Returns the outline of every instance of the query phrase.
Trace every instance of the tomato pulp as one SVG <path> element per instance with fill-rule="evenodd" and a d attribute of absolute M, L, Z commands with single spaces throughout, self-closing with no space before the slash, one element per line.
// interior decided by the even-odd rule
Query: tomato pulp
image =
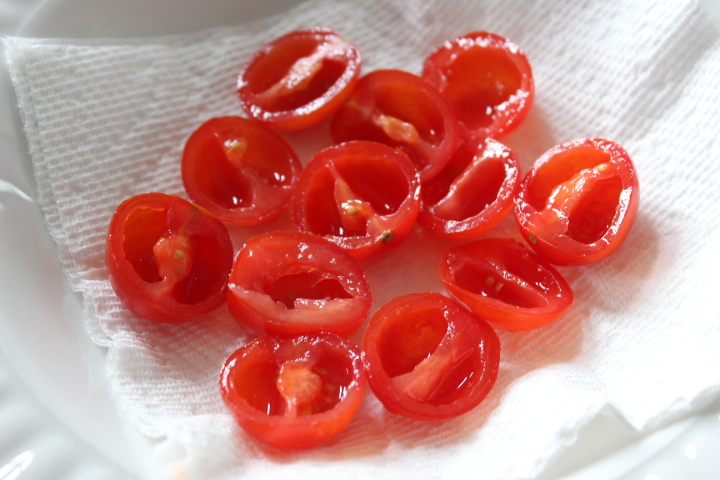
<path fill-rule="evenodd" d="M 441 94 L 431 85 L 420 77 L 402 70 L 376 70 L 362 77 L 346 102 L 334 117 L 331 126 L 332 137 L 337 143 L 353 140 L 364 140 L 380 142 L 401 150 L 408 154 L 420 173 L 421 182 L 432 178 L 448 163 L 456 147 L 458 137 L 457 122 L 452 108 Z"/>
<path fill-rule="evenodd" d="M 243 109 L 249 116 L 283 130 L 299 130 L 317 124 L 330 117 L 342 104 L 352 90 L 360 74 L 362 61 L 360 51 L 357 46 L 343 39 L 338 32 L 327 28 L 314 28 L 292 32 L 276 39 L 259 50 L 244 67 L 238 78 L 238 94 Z"/>
<path fill-rule="evenodd" d="M 559 265 L 574 265 L 595 263 L 607 258 L 622 244 L 630 231 L 636 217 L 639 203 L 639 184 L 634 165 L 627 152 L 615 142 L 597 138 L 582 138 L 563 143 L 551 149 L 534 162 L 530 170 L 522 181 L 520 191 L 515 201 L 515 214 L 521 233 L 535 251 L 548 262 Z"/>
<path fill-rule="evenodd" d="M 401 243 L 413 226 L 417 217 L 420 201 L 420 186 L 419 175 L 409 158 L 402 152 L 383 144 L 365 141 L 352 141 L 326 148 L 314 156 L 302 172 L 292 203 L 293 220 L 298 230 L 322 236 L 344 248 L 360 260 L 371 258 Z"/>
<path fill-rule="evenodd" d="M 243 429 L 260 442 L 283 449 L 303 449 L 316 447 L 331 440 L 341 433 L 352 421 L 361 404 L 364 393 L 366 375 L 360 351 L 354 345 L 338 336 L 328 333 L 317 333 L 292 337 L 284 336 L 261 336 L 237 350 L 228 358 L 221 371 L 220 386 L 222 397 Z"/>
<path fill-rule="evenodd" d="M 418 218 L 418 223 L 433 233 L 449 238 L 464 239 L 476 237 L 495 228 L 513 210 L 513 199 L 519 188 L 520 169 L 518 160 L 508 147 L 490 138 L 484 139 L 462 139 L 449 164 L 437 176 L 422 184 L 421 191 L 421 206 Z"/>
<path fill-rule="evenodd" d="M 302 166 L 292 147 L 278 134 L 256 121 L 238 117 L 220 117 L 211 119 L 202 124 L 187 140 L 182 159 L 182 176 L 185 189 L 192 200 L 204 207 L 226 222 L 239 225 L 253 225 L 266 222 L 280 215 L 288 206 Z"/>
<path fill-rule="evenodd" d="M 453 300 L 438 293 L 416 293 L 395 298 L 380 308 L 370 320 L 364 338 L 363 347 L 368 373 L 368 381 L 374 393 L 389 411 L 412 418 L 423 420 L 445 419 L 458 416 L 472 409 L 484 399 L 495 384 L 499 368 L 500 344 L 498 336 L 487 323 L 476 317 Z"/>
<path fill-rule="evenodd" d="M 485 32 L 473 32 L 444 43 L 428 56 L 423 65 L 422 77 L 437 88 L 449 101 L 454 108 L 461 127 L 461 136 L 499 138 L 516 129 L 528 115 L 534 98 L 534 82 L 531 65 L 525 53 L 513 42 L 496 34 Z"/>
<path fill-rule="evenodd" d="M 168 323 L 181 323 L 197 318 L 219 307 L 226 300 L 228 279 L 233 259 L 233 249 L 226 226 L 210 213 L 180 197 L 158 193 L 148 193 L 129 198 L 118 207 L 111 220 L 106 245 L 106 263 L 111 283 L 117 295 L 129 310 L 139 316 L 152 321 Z"/>
<path fill-rule="evenodd" d="M 571 288 L 559 272 L 518 241 L 505 238 L 488 238 L 453 247 L 444 253 L 440 263 L 440 277 L 450 295 L 465 305 L 476 315 L 497 328 L 509 331 L 524 331 L 541 327 L 555 320 L 571 306 L 574 296 Z"/>
<path fill-rule="evenodd" d="M 370 289 L 362 266 L 352 255 L 333 243 L 318 236 L 297 232 L 274 232 L 256 236 L 248 240 L 236 256 L 229 282 L 228 303 L 230 311 L 238 323 L 256 333 L 296 334 L 317 331 L 325 331 L 347 336 L 358 329 L 367 315 L 372 303 Z"/>

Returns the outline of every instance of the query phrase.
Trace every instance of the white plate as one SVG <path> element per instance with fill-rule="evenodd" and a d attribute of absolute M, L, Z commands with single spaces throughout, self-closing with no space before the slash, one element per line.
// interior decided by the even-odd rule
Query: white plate
<path fill-rule="evenodd" d="M 65 479 L 147 479 L 149 444 L 120 419 L 105 386 L 103 372 L 104 352 L 90 342 L 81 325 L 81 301 L 68 290 L 36 202 L 34 179 L 6 68 L 0 71 L 0 282 L 0 480 Z M 41 37 L 121 37 L 181 33 L 222 25 L 235 24 L 280 12 L 299 1 L 209 0 L 155 0 L 151 2 L 96 0 L 0 0 L 0 34 Z M 627 480 L 708 479 L 720 472 L 720 405 L 713 405 L 707 412 L 646 436 L 638 436 L 618 420 L 602 416 L 585 430 L 577 443 L 541 476 L 540 480 Z M 707 0 L 708 8 L 720 18 L 720 0 Z"/>

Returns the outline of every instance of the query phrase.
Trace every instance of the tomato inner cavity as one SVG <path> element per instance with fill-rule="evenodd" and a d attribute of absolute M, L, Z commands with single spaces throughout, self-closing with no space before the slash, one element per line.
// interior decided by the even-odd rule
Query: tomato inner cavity
<path fill-rule="evenodd" d="M 338 38 L 319 43 L 317 38 L 296 38 L 292 41 L 276 46 L 248 72 L 247 84 L 251 86 L 267 111 L 274 112 L 299 109 L 326 93 L 338 80 L 347 68 L 345 62 L 331 57 L 342 50 L 345 43 Z"/>
<path fill-rule="evenodd" d="M 306 213 L 309 226 L 312 232 L 319 235 L 333 235 L 347 237 L 364 237 L 373 227 L 373 223 L 377 216 L 391 215 L 397 211 L 409 194 L 407 180 L 401 171 L 392 164 L 380 160 L 357 157 L 345 157 L 343 161 L 334 163 L 333 168 L 325 168 L 319 171 L 313 184 L 308 188 Z"/>
<path fill-rule="evenodd" d="M 378 350 L 383 368 L 389 377 L 393 378 L 412 371 L 421 362 L 432 355 L 448 331 L 448 324 L 441 312 L 433 309 L 423 309 L 422 311 L 397 315 L 390 319 L 386 320 L 382 333 L 378 341 Z"/>
<path fill-rule="evenodd" d="M 197 211 L 191 210 L 186 212 L 190 217 L 184 220 L 185 224 L 176 231 L 169 230 L 167 226 L 175 212 L 171 209 L 137 208 L 126 217 L 123 233 L 123 248 L 126 259 L 143 282 L 155 284 L 165 281 L 165 288 L 171 289 L 169 293 L 178 303 L 189 304 L 196 304 L 206 299 L 221 288 L 222 278 L 213 273 L 222 270 L 223 259 L 214 249 L 211 239 L 203 239 L 203 233 L 194 234 L 193 228 L 203 228 L 192 226 L 194 216 L 199 215 Z"/>
<path fill-rule="evenodd" d="M 508 272 L 516 278 L 505 278 L 494 268 L 472 262 L 464 262 L 456 271 L 454 276 L 457 286 L 469 292 L 521 308 L 539 308 L 547 305 L 547 301 L 540 292 L 533 288 L 533 284 L 521 280 L 524 272 L 519 271 L 519 265 L 510 263 L 505 266 Z"/>
<path fill-rule="evenodd" d="M 502 50 L 489 48 L 470 48 L 458 55 L 446 73 L 448 83 L 444 93 L 451 102 L 455 106 L 459 121 L 471 129 L 486 128 L 492 124 L 495 115 L 501 112 L 501 106 L 520 90 L 522 76 L 517 66 Z"/>
<path fill-rule="evenodd" d="M 345 289 L 340 282 L 332 278 L 321 278 L 317 273 L 311 272 L 302 272 L 300 273 L 285 275 L 278 278 L 264 289 L 266 293 L 276 302 L 284 304 L 289 309 L 294 309 L 296 299 L 324 300 L 328 300 L 348 298 L 353 298 Z"/>
<path fill-rule="evenodd" d="M 464 171 L 473 159 L 473 152 L 464 153 L 470 158 L 456 160 L 440 174 L 423 185 L 423 198 L 430 205 L 435 205 L 431 212 L 440 219 L 459 221 L 474 217 L 484 210 L 497 199 L 498 194 L 505 180 L 506 174 L 503 160 L 499 158 L 486 158 L 474 163 L 468 170 Z M 452 197 L 440 203 L 451 192 Z"/>
<path fill-rule="evenodd" d="M 623 188 L 621 179 L 617 177 L 612 177 L 597 181 L 589 191 L 583 194 L 578 203 L 573 209 L 569 219 L 567 235 L 578 242 L 589 244 L 596 242 L 606 233 L 613 223 L 614 218 Z"/>
<path fill-rule="evenodd" d="M 276 354 L 268 351 L 261 355 L 253 355 L 252 361 L 248 358 L 237 364 L 234 370 L 232 383 L 239 395 L 255 409 L 269 415 L 294 416 L 305 416 L 324 412 L 329 410 L 343 400 L 352 381 L 352 369 L 347 359 L 329 352 L 321 353 L 309 351 L 306 359 L 291 359 L 283 360 Z"/>

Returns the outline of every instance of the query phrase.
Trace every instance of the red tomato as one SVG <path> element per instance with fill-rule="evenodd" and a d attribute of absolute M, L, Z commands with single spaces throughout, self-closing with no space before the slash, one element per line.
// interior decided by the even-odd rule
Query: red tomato
<path fill-rule="evenodd" d="M 459 239 L 466 239 L 478 236 L 495 228 L 513 208 L 513 199 L 518 190 L 520 177 L 518 160 L 509 148 L 490 138 L 485 139 L 463 139 L 449 164 L 437 176 L 422 184 L 421 191 L 422 202 L 418 218 L 418 223 L 432 232 L 445 237 Z"/>
<path fill-rule="evenodd" d="M 337 142 L 356 140 L 376 141 L 403 150 L 416 165 L 422 182 L 433 177 L 448 163 L 456 147 L 458 136 L 457 121 L 450 105 L 436 89 L 420 77 L 401 70 L 377 70 L 362 77 L 349 98 L 333 119 L 331 126 L 332 137 Z"/>
<path fill-rule="evenodd" d="M 283 449 L 304 449 L 318 446 L 333 439 L 350 424 L 359 408 L 364 394 L 366 376 L 361 354 L 355 346 L 338 336 L 328 333 L 318 333 L 293 337 L 279 336 L 262 336 L 240 348 L 229 357 L 221 371 L 220 386 L 223 399 L 242 428 L 260 442 Z"/>
<path fill-rule="evenodd" d="M 224 224 L 208 212 L 180 197 L 158 193 L 149 193 L 131 197 L 118 207 L 111 220 L 106 247 L 106 263 L 111 283 L 117 295 L 129 310 L 139 316 L 155 322 L 179 323 L 195 319 L 217 308 L 226 301 L 228 276 L 232 267 L 233 249 L 227 229 Z"/>
<path fill-rule="evenodd" d="M 500 343 L 498 336 L 488 324 L 470 313 L 453 300 L 438 293 L 416 293 L 395 298 L 380 308 L 370 320 L 364 339 L 364 352 L 369 383 L 374 393 L 389 411 L 415 419 L 428 420 L 452 418 L 467 412 L 479 404 L 494 386 L 499 369 Z"/>
<path fill-rule="evenodd" d="M 538 328 L 553 321 L 571 306 L 574 296 L 570 286 L 558 272 L 521 243 L 513 239 L 494 238 L 480 240 L 450 248 L 443 256 L 440 265 L 440 277 L 450 295 L 466 305 L 474 314 L 490 323 L 493 327 L 510 331 L 523 331 Z"/>
<path fill-rule="evenodd" d="M 537 253 L 550 263 L 561 265 L 574 265 L 595 263 L 608 257 L 620 246 L 627 236 L 635 220 L 639 203 L 639 185 L 634 165 L 627 152 L 614 142 L 596 138 L 583 138 L 566 142 L 551 149 L 536 160 L 522 182 L 520 192 L 515 201 L 515 214 L 521 233 Z"/>
<path fill-rule="evenodd" d="M 434 51 L 425 61 L 422 76 L 442 92 L 454 107 L 461 127 L 461 135 L 498 138 L 516 129 L 528 114 L 534 98 L 534 82 L 530 62 L 522 50 L 514 43 L 496 34 L 485 32 L 473 32 L 445 43 Z"/>
<path fill-rule="evenodd" d="M 362 265 L 345 250 L 321 237 L 299 232 L 274 232 L 256 236 L 248 240 L 238 253 L 229 279 L 228 304 L 231 312 L 238 323 L 256 333 L 295 334 L 324 331 L 346 336 L 357 330 L 363 322 L 371 306 L 371 294 Z"/>
<path fill-rule="evenodd" d="M 373 257 L 402 242 L 413 226 L 419 209 L 420 182 L 418 173 L 406 154 L 380 143 L 361 141 L 352 141 L 326 148 L 313 157 L 302 173 L 292 203 L 293 220 L 298 230 L 322 236 L 342 247 L 361 260 Z"/>
<path fill-rule="evenodd" d="M 192 200 L 207 209 L 226 222 L 239 225 L 254 225 L 268 221 L 280 215 L 288 206 L 302 166 L 291 146 L 280 136 L 260 123 L 240 117 L 222 117 L 208 120 L 191 135 L 186 143 L 182 159 L 182 176 L 186 191 Z"/>
<path fill-rule="evenodd" d="M 327 28 L 316 28 L 292 32 L 276 39 L 259 50 L 244 67 L 238 79 L 238 94 L 243 108 L 249 116 L 283 130 L 299 130 L 319 123 L 330 116 L 342 105 L 357 81 L 361 68 L 361 55 L 357 46 L 345 40 L 335 31 Z"/>

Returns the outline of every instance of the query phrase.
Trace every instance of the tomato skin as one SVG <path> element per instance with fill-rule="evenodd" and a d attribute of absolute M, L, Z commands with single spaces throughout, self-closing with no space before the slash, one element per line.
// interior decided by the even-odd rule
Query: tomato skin
<path fill-rule="evenodd" d="M 422 77 L 437 88 L 448 100 L 455 109 L 461 128 L 461 136 L 499 138 L 515 130 L 529 113 L 534 97 L 534 81 L 530 61 L 522 50 L 513 42 L 497 34 L 480 31 L 466 34 L 444 43 L 427 57 L 423 66 Z"/>
<path fill-rule="evenodd" d="M 455 149 L 458 138 L 457 120 L 451 106 L 435 88 L 419 76 L 400 70 L 376 70 L 362 77 L 343 106 L 334 116 L 331 125 L 331 134 L 336 143 L 354 140 L 376 141 L 404 151 L 411 159 L 420 173 L 421 181 L 425 181 L 436 175 L 449 161 Z"/>
<path fill-rule="evenodd" d="M 317 153 L 306 166 L 300 177 L 291 206 L 294 224 L 298 230 L 322 236 L 345 249 L 360 260 L 366 260 L 400 244 L 412 228 L 417 217 L 420 203 L 420 186 L 419 175 L 409 158 L 402 152 L 380 143 L 364 141 L 351 141 L 329 147 Z"/>
<path fill-rule="evenodd" d="M 180 197 L 158 193 L 147 193 L 132 197 L 122 202 L 113 215 L 109 228 L 106 244 L 106 263 L 110 281 L 117 295 L 127 308 L 140 317 L 159 323 L 183 323 L 197 318 L 214 310 L 226 301 L 228 276 L 232 265 L 233 248 L 226 226 L 206 210 Z"/>
<path fill-rule="evenodd" d="M 473 315 L 453 300 L 438 293 L 414 293 L 395 298 L 381 307 L 370 320 L 364 337 L 363 348 L 370 387 L 387 409 L 394 413 L 420 420 L 436 420 L 456 417 L 474 408 L 484 399 L 495 384 L 499 368 L 500 342 L 496 333 L 487 323 Z"/>
<path fill-rule="evenodd" d="M 515 200 L 515 216 L 522 235 L 535 251 L 548 262 L 558 265 L 579 265 L 596 263 L 610 256 L 623 242 L 629 233 L 636 217 L 639 204 L 639 184 L 634 164 L 626 151 L 614 142 L 597 138 L 582 138 L 569 141 L 553 147 L 534 162 L 521 184 L 520 191 Z"/>
<path fill-rule="evenodd" d="M 360 51 L 357 46 L 343 39 L 336 31 L 326 28 L 312 28 L 292 32 L 278 38 L 261 48 L 242 69 L 238 81 L 238 95 L 243 109 L 250 117 L 281 130 L 299 130 L 313 126 L 330 117 L 342 104 L 355 86 L 360 74 L 362 62 Z"/>
<path fill-rule="evenodd" d="M 525 331 L 545 326 L 563 314 L 572 304 L 574 296 L 570 286 L 558 271 L 517 240 L 506 238 L 486 238 L 450 248 L 443 254 L 440 264 L 440 278 L 449 294 L 473 312 L 496 328 L 508 331 Z"/>
<path fill-rule="evenodd" d="M 256 236 L 248 240 L 236 256 L 229 282 L 228 295 L 228 305 L 231 313 L 239 324 L 257 334 L 295 334 L 325 331 L 347 337 L 360 327 L 368 313 L 372 302 L 370 289 L 362 265 L 349 253 L 333 243 L 318 236 L 299 232 L 273 232 Z"/>
<path fill-rule="evenodd" d="M 467 239 L 479 236 L 495 228 L 513 209 L 513 199 L 519 189 L 520 167 L 517 158 L 508 147 L 490 138 L 484 139 L 462 139 L 459 146 L 449 164 L 437 176 L 422 184 L 421 191 L 422 202 L 418 218 L 418 223 L 433 233 L 447 238 L 460 239 Z"/>
<path fill-rule="evenodd" d="M 259 337 L 235 351 L 227 360 L 222 369 L 219 382 L 222 397 L 240 426 L 255 439 L 265 444 L 282 449 L 307 449 L 319 446 L 338 436 L 352 421 L 361 405 L 366 382 L 366 375 L 361 353 L 357 347 L 338 336 L 327 332 L 290 337 L 269 335 Z"/>
<path fill-rule="evenodd" d="M 229 116 L 213 118 L 205 122 L 191 134 L 186 143 L 182 159 L 182 177 L 185 188 L 190 198 L 226 222 L 238 225 L 255 225 L 269 221 L 280 215 L 288 206 L 302 166 L 294 150 L 281 136 L 258 122 L 240 117 Z"/>

